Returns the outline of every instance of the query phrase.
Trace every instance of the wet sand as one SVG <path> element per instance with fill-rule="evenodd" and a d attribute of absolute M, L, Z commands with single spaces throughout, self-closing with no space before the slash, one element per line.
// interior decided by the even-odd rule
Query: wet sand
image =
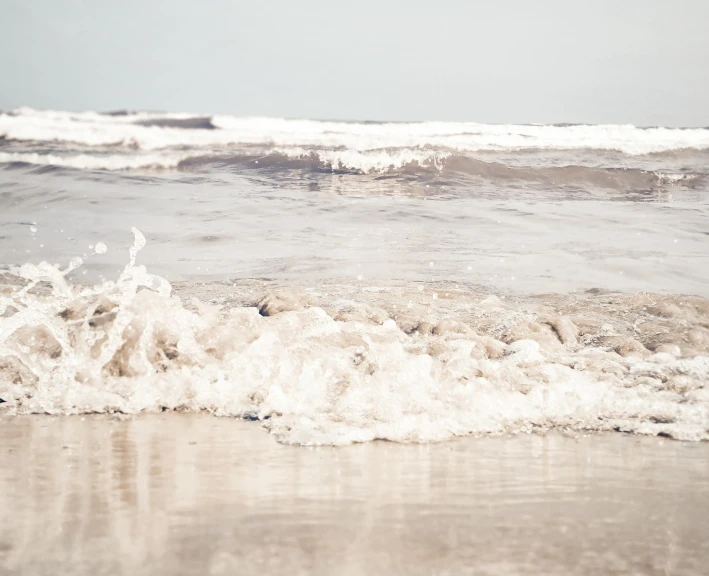
<path fill-rule="evenodd" d="M 683 443 L 665 439 L 617 434 L 572 437 L 559 435 L 461 439 L 438 444 L 413 445 L 379 442 L 336 448 L 305 448 L 279 444 L 256 423 L 196 414 L 169 413 L 134 417 L 87 416 L 83 417 L 13 416 L 0 412 L 0 573 L 6 576 L 44 574 L 60 575 L 293 574 L 342 575 L 377 574 L 495 574 L 575 575 L 645 574 L 700 575 L 709 563 L 709 443 Z"/>

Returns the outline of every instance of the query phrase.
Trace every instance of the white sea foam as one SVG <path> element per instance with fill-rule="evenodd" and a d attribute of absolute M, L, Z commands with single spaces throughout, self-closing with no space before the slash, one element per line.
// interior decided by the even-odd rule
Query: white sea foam
<path fill-rule="evenodd" d="M 141 155 L 111 154 L 92 155 L 88 154 L 69 154 L 63 155 L 28 152 L 0 152 L 0 163 L 24 163 L 36 165 L 46 165 L 91 170 L 134 170 L 146 168 L 175 168 L 187 155 L 178 153 L 168 154 L 145 154 Z"/>
<path fill-rule="evenodd" d="M 139 412 L 166 409 L 207 410 L 219 415 L 257 418 L 283 441 L 304 444 L 340 444 L 377 439 L 424 442 L 468 434 L 527 432 L 540 429 L 613 430 L 668 435 L 687 440 L 709 439 L 709 357 L 698 355 L 680 358 L 680 347 L 672 345 L 653 355 L 631 339 L 604 346 L 599 341 L 615 337 L 612 324 L 603 324 L 595 335 L 583 335 L 568 317 L 560 316 L 532 323 L 519 314 L 506 312 L 499 297 L 481 299 L 476 307 L 496 323 L 483 335 L 455 318 L 428 321 L 415 320 L 416 306 L 402 304 L 403 314 L 360 308 L 350 300 L 334 299 L 327 310 L 292 291 L 266 298 L 257 306 L 237 306 L 227 311 L 195 300 L 187 307 L 167 282 L 134 263 L 146 240 L 136 229 L 129 263 L 118 280 L 89 288 L 69 284 L 65 275 L 82 264 L 79 258 L 63 271 L 46 263 L 24 265 L 13 272 L 20 281 L 0 291 L 0 393 L 5 409 L 25 413 Z M 705 346 L 705 331 L 697 327 L 689 336 L 692 346 Z M 674 306 L 657 314 L 686 314 Z M 366 294 L 380 297 L 388 291 L 381 287 Z"/>
<path fill-rule="evenodd" d="M 313 159 L 323 167 L 334 170 L 352 170 L 366 173 L 379 172 L 400 168 L 410 164 L 422 166 L 440 167 L 450 154 L 431 151 L 423 151 L 412 149 L 393 151 L 379 151 L 363 152 L 352 150 L 337 151 L 333 150 L 310 151 L 299 147 L 297 148 L 277 148 L 272 152 L 294 159 Z M 129 154 L 103 154 L 97 155 L 83 154 L 49 154 L 30 152 L 0 152 L 0 163 L 21 163 L 64 167 L 91 170 L 106 170 L 110 171 L 148 169 L 170 169 L 179 166 L 181 162 L 188 159 L 199 160 L 201 155 L 194 157 L 188 153 L 165 151 L 161 153 Z M 221 156 L 207 156 L 218 162 Z M 254 166 L 258 166 L 258 161 L 253 161 Z M 230 156 L 224 156 L 225 160 L 229 160 Z"/>
<path fill-rule="evenodd" d="M 310 150 L 300 147 L 275 148 L 272 153 L 281 154 L 290 158 L 314 158 L 317 162 L 334 170 L 355 170 L 367 173 L 374 172 L 384 172 L 388 170 L 400 168 L 412 164 L 439 168 L 443 166 L 446 159 L 450 157 L 450 153 L 410 148 L 391 150 L 373 150 L 369 151 L 351 150 Z"/>
<path fill-rule="evenodd" d="M 685 149 L 709 149 L 709 130 L 660 128 L 640 129 L 630 125 L 564 126 L 530 125 L 491 125 L 472 123 L 431 122 L 411 123 L 357 123 L 325 122 L 271 118 L 239 118 L 228 116 L 216 116 L 210 119 L 216 130 L 199 130 L 143 125 L 135 122 L 159 118 L 188 119 L 191 115 L 144 113 L 128 116 L 112 116 L 93 113 L 75 113 L 21 109 L 12 114 L 0 114 L 0 135 L 10 140 L 68 142 L 91 146 L 117 145 L 150 150 L 183 146 L 207 148 L 232 145 L 259 145 L 275 147 L 299 147 L 348 150 L 362 152 L 395 148 L 434 149 L 442 151 L 470 152 L 492 150 L 553 149 L 586 149 L 615 150 L 631 155 L 639 155 Z"/>

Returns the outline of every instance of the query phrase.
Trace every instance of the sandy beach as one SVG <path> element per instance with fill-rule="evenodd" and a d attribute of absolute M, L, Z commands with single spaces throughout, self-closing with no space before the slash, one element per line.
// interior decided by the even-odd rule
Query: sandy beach
<path fill-rule="evenodd" d="M 173 412 L 133 417 L 85 416 L 1 416 L 0 505 L 0 571 L 3 575 L 198 574 L 394 574 L 699 575 L 709 563 L 709 444 L 616 434 L 588 436 L 536 435 L 490 438 L 468 438 L 426 445 L 376 442 L 337 448 L 307 448 L 280 444 L 256 422 Z"/>

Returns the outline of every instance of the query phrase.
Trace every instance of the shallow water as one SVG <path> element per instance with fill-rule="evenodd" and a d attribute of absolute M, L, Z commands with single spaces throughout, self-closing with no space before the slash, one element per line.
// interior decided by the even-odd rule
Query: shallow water
<path fill-rule="evenodd" d="M 0 170 L 0 192 L 5 209 L 0 212 L 0 264 L 16 264 L 42 260 L 65 263 L 73 256 L 90 256 L 97 241 L 107 244 L 108 253 L 87 258 L 85 280 L 116 276 L 125 264 L 133 225 L 144 233 L 149 242 L 140 260 L 153 272 L 174 280 L 207 280 L 267 277 L 293 281 L 362 276 L 375 281 L 446 279 L 523 293 L 572 291 L 597 287 L 625 291 L 647 290 L 709 295 L 709 196 L 695 191 L 660 192 L 655 200 L 639 201 L 607 198 L 574 199 L 540 191 L 530 195 L 511 193 L 471 199 L 414 197 L 410 195 L 370 194 L 367 187 L 347 176 L 329 175 L 326 189 L 309 190 L 302 182 L 288 189 L 276 181 L 254 182 L 232 175 L 227 182 L 193 181 L 191 177 L 149 176 L 146 182 L 131 175 L 96 174 L 92 179 L 81 173 L 35 174 L 24 168 Z"/>
<path fill-rule="evenodd" d="M 709 557 L 709 444 L 686 444 L 659 439 L 616 435 L 571 438 L 555 435 L 461 440 L 439 444 L 408 445 L 380 442 L 341 448 L 298 448 L 279 444 L 251 423 L 199 415 L 168 414 L 119 419 L 104 417 L 2 417 L 0 429 L 3 438 L 0 476 L 0 572 L 8 576 L 42 574 L 82 576 L 119 573 L 140 575 L 219 574 L 364 574 L 609 575 L 696 575 L 704 573 Z"/>

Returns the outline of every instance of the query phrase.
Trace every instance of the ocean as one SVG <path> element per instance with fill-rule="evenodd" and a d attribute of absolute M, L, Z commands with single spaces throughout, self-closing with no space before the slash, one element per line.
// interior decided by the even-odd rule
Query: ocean
<path fill-rule="evenodd" d="M 559 432 L 622 432 L 696 441 L 709 438 L 709 129 L 586 125 L 497 125 L 431 122 L 409 123 L 339 122 L 124 111 L 110 113 L 45 111 L 24 108 L 0 113 L 0 408 L 1 414 L 130 414 L 175 411 L 203 412 L 255 421 L 282 442 L 301 445 L 340 445 L 380 439 L 421 444 L 464 436 Z"/>

